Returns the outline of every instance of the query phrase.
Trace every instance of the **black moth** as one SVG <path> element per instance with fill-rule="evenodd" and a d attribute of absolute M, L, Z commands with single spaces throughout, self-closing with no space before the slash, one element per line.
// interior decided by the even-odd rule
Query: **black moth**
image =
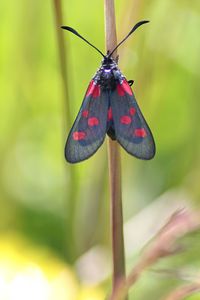
<path fill-rule="evenodd" d="M 83 40 L 98 51 L 103 57 L 102 64 L 91 81 L 85 95 L 82 105 L 70 132 L 65 147 L 65 156 L 67 161 L 71 163 L 76 163 L 87 159 L 95 153 L 102 144 L 107 133 L 110 138 L 118 141 L 121 146 L 130 154 L 140 159 L 148 160 L 154 157 L 155 153 L 155 143 L 151 132 L 140 110 L 130 86 L 134 81 L 127 81 L 119 69 L 116 61 L 111 57 L 114 52 L 137 28 L 150 21 L 141 21 L 135 25 L 127 36 L 110 52 L 105 55 L 98 49 L 84 38 L 76 31 L 72 28 L 67 26 L 60 27 L 71 32 Z"/>

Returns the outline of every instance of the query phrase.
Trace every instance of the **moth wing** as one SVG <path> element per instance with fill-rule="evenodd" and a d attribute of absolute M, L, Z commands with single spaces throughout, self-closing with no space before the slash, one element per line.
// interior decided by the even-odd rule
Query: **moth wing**
<path fill-rule="evenodd" d="M 117 88 L 111 93 L 110 97 L 110 101 L 112 110 L 114 126 L 116 138 L 120 144 L 127 152 L 136 157 L 140 159 L 148 160 L 153 158 L 155 154 L 155 144 L 152 133 L 143 116 L 137 103 L 134 94 L 125 78 L 122 82 L 117 84 Z"/>
<path fill-rule="evenodd" d="M 71 163 L 76 163 L 87 159 L 91 156 L 96 152 L 103 142 L 106 134 L 107 128 L 108 94 L 102 90 L 100 85 L 96 85 L 93 79 L 90 83 L 85 96 L 79 112 L 70 132 L 66 143 L 65 150 L 65 156 L 67 161 Z"/>

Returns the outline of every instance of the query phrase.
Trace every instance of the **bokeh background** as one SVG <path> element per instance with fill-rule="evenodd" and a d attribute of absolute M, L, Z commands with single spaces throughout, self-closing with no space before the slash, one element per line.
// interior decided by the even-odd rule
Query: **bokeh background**
<path fill-rule="evenodd" d="M 72 34 L 64 32 L 66 61 L 67 90 L 63 89 L 58 47 L 58 27 L 55 21 L 55 10 L 54 1 L 0 1 L 0 154 L 1 165 L 0 175 L 0 300 L 7 300 L 49 300 L 60 299 L 102 300 L 110 289 L 111 260 L 107 152 L 106 142 L 92 158 L 80 164 L 71 166 L 64 160 L 63 150 L 68 131 L 79 109 L 88 83 L 100 64 L 101 58 L 95 51 Z M 200 20 L 200 0 L 156 0 L 148 1 L 116 0 L 116 17 L 118 40 L 122 39 L 137 21 L 148 18 L 151 22 L 140 29 L 123 45 L 119 48 L 120 67 L 127 78 L 135 80 L 133 87 L 140 106 L 153 132 L 157 147 L 156 157 L 151 161 L 139 161 L 121 150 L 122 160 L 122 177 L 125 241 L 127 269 L 130 270 L 142 248 L 152 237 L 173 211 L 183 207 L 199 207 L 200 187 L 199 181 L 200 167 L 199 97 L 200 93 L 200 40 L 199 36 Z M 63 24 L 72 26 L 99 48 L 104 50 L 104 14 L 103 1 L 63 1 Z M 159 299 L 180 282 L 178 278 L 165 276 L 150 271 L 139 281 L 134 290 L 135 299 Z M 200 266 L 198 237 L 193 237 L 188 241 L 189 247 L 185 253 L 160 263 L 157 268 L 184 268 L 186 274 L 198 272 Z M 66 106 L 70 107 L 70 119 L 67 115 Z M 189 299 L 200 299 L 199 294 Z"/>

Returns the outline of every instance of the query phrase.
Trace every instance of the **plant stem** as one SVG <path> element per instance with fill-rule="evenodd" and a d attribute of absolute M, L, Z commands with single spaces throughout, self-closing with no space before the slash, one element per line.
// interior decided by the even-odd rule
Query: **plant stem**
<path fill-rule="evenodd" d="M 113 290 L 118 286 L 118 282 L 122 280 L 125 276 L 125 267 L 124 248 L 123 225 L 122 199 L 121 194 L 121 171 L 119 146 L 116 142 L 109 139 L 108 142 L 109 173 L 110 185 L 111 210 L 111 219 L 112 241 L 113 263 Z"/>
<path fill-rule="evenodd" d="M 63 25 L 62 20 L 63 19 L 62 14 L 62 4 L 61 0 L 53 0 L 55 20 L 58 45 L 60 65 L 61 71 L 61 75 L 63 86 L 63 134 L 62 139 L 66 138 L 66 134 L 69 129 L 71 122 L 70 106 L 69 101 L 68 86 L 67 63 L 66 49 L 62 30 L 61 30 L 60 26 Z M 78 189 L 77 186 L 76 171 L 74 167 L 68 165 L 68 169 L 65 168 L 67 176 L 69 173 L 69 178 L 68 187 L 66 191 L 67 197 L 67 214 L 65 227 L 66 231 L 66 240 L 65 251 L 68 262 L 73 263 L 75 258 L 73 226 L 74 220 L 76 200 L 76 194 Z"/>
<path fill-rule="evenodd" d="M 64 99 L 63 104 L 64 108 L 63 108 L 65 115 L 65 119 L 64 117 L 65 123 L 65 130 L 67 126 L 68 127 L 69 127 L 71 116 L 70 112 L 70 108 L 68 98 L 69 100 L 68 89 L 67 62 L 65 45 L 63 35 L 63 33 L 60 27 L 62 25 L 62 18 L 63 20 L 62 13 L 62 7 L 61 0 L 53 0 L 55 11 L 55 17 L 56 29 L 58 45 L 59 56 L 61 72 L 63 83 Z"/>
<path fill-rule="evenodd" d="M 194 294 L 195 293 L 200 292 L 200 282 L 195 282 L 197 283 L 193 283 L 179 287 L 170 293 L 164 300 L 181 300 L 186 299 L 187 296 L 190 296 Z"/>
<path fill-rule="evenodd" d="M 113 263 L 113 292 L 117 286 L 119 281 L 125 278 L 125 267 L 124 248 L 123 225 L 122 199 L 121 186 L 121 173 L 120 150 L 118 144 L 110 139 L 108 141 L 108 148 L 109 170 L 110 189 L 111 209 L 111 219 L 112 241 Z M 105 25 L 106 43 L 106 47 L 107 51 L 111 51 L 115 47 L 117 43 L 116 28 L 115 19 L 114 0 L 105 0 L 104 4 L 105 6 Z M 118 57 L 116 51 L 113 55 L 114 58 Z"/>

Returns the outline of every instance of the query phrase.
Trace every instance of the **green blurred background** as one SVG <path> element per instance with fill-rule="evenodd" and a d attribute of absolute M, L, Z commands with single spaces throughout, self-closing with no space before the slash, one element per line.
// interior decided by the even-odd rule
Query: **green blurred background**
<path fill-rule="evenodd" d="M 65 45 L 68 99 L 65 95 L 60 66 L 54 1 L 19 1 L 1 0 L 0 5 L 0 37 L 1 41 L 0 54 L 0 152 L 1 168 L 0 181 L 0 299 L 6 300 L 43 299 L 88 299 L 104 299 L 106 293 L 110 288 L 110 275 L 111 265 L 108 174 L 106 142 L 92 158 L 80 164 L 71 166 L 64 160 L 64 146 L 68 131 L 79 109 L 88 83 L 100 64 L 101 58 L 94 50 L 70 33 L 64 32 Z M 154 135 L 158 152 L 152 161 L 140 161 L 130 156 L 122 150 L 122 179 L 127 269 L 131 268 L 141 249 L 149 240 L 173 211 L 181 207 L 199 206 L 198 200 L 200 195 L 199 173 L 200 163 L 199 103 L 200 87 L 200 40 L 199 36 L 200 20 L 200 0 L 187 1 L 181 0 L 124 1 L 116 0 L 116 18 L 118 41 L 122 39 L 137 21 L 147 19 L 151 22 L 136 32 L 118 51 L 120 57 L 119 66 L 128 79 L 135 79 L 133 87 L 140 107 L 144 114 Z M 104 38 L 104 14 L 103 1 L 67 1 L 63 2 L 63 24 L 72 26 L 101 50 L 105 49 Z M 134 292 L 137 299 L 159 299 L 180 282 L 174 278 L 168 278 L 148 272 L 137 285 Z M 163 263 L 166 268 L 184 266 L 196 272 L 200 265 L 195 238 L 190 243 L 190 251 Z M 67 119 L 66 102 L 70 106 L 70 120 Z M 197 294 L 190 299 L 200 299 Z"/>

